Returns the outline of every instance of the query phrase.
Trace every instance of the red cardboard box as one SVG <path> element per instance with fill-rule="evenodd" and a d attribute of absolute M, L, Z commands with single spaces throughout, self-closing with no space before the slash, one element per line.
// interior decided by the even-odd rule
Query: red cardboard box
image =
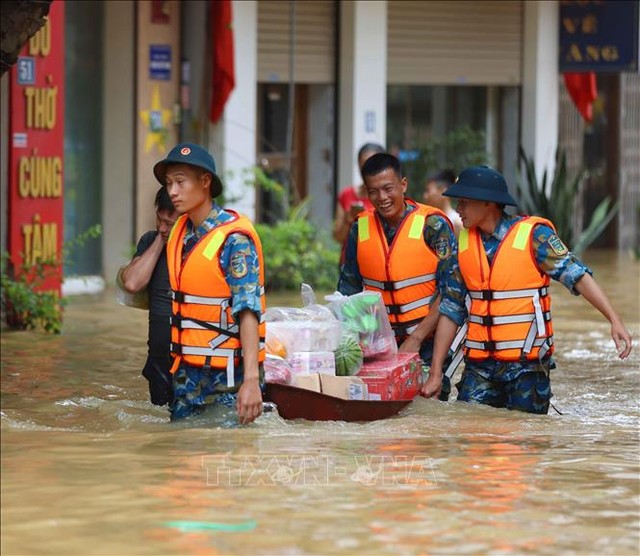
<path fill-rule="evenodd" d="M 412 399 L 418 394 L 422 384 L 423 373 L 422 368 L 422 362 L 418 353 L 398 353 L 392 357 L 385 359 L 366 360 L 357 374 L 367 385 L 370 400 L 403 400 Z"/>

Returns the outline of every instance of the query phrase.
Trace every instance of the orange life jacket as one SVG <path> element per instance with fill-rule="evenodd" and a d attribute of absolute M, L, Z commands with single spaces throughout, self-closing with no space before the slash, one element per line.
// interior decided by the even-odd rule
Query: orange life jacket
<path fill-rule="evenodd" d="M 227 386 L 234 387 L 234 368 L 240 362 L 241 348 L 239 329 L 233 318 L 231 292 L 221 268 L 219 260 L 220 250 L 231 233 L 241 233 L 251 238 L 256 247 L 260 268 L 260 285 L 262 317 L 259 326 L 260 345 L 258 355 L 259 362 L 263 362 L 265 357 L 264 340 L 266 328 L 263 318 L 266 307 L 264 288 L 264 268 L 261 242 L 249 219 L 229 210 L 235 216 L 234 220 L 217 226 L 200 239 L 182 261 L 182 255 L 188 215 L 181 215 L 173 228 L 167 244 L 167 260 L 172 291 L 171 351 L 175 358 L 171 372 L 175 372 L 182 361 L 190 365 L 227 371 Z"/>
<path fill-rule="evenodd" d="M 549 292 L 550 278 L 538 268 L 531 245 L 532 231 L 537 224 L 545 224 L 555 229 L 550 221 L 539 217 L 526 217 L 513 225 L 500 244 L 490 266 L 479 232 L 476 228 L 462 230 L 459 236 L 458 260 L 462 276 L 469 292 L 470 302 L 467 336 L 465 342 L 465 355 L 468 359 L 479 360 L 490 358 L 503 361 L 537 360 L 553 352 L 553 330 L 551 318 L 551 298 Z"/>
<path fill-rule="evenodd" d="M 440 215 L 449 223 L 444 211 L 408 200 L 407 203 L 417 207 L 401 223 L 391 244 L 388 245 L 380 219 L 375 211 L 362 212 L 357 221 L 358 232 L 357 259 L 365 290 L 377 291 L 381 293 L 396 339 L 400 341 L 413 332 L 417 326 L 429 313 L 429 306 L 436 296 L 436 271 L 439 258 L 424 241 L 424 226 L 427 218 L 432 215 Z"/>

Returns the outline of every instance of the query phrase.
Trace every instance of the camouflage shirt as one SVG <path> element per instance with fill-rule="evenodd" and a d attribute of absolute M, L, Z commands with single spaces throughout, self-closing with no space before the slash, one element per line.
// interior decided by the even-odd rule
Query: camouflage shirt
<path fill-rule="evenodd" d="M 221 250 L 219 259 L 222 271 L 230 288 L 232 297 L 232 314 L 237 323 L 239 323 L 238 316 L 242 311 L 248 309 L 254 312 L 259 321 L 261 317 L 260 288 L 260 264 L 256 248 L 252 240 L 247 236 L 241 233 L 232 233 L 226 240 Z M 211 212 L 198 228 L 194 229 L 192 222 L 188 219 L 184 242 L 184 249 L 183 256 L 187 254 L 196 242 L 207 233 L 219 225 L 231 221 L 234 217 L 230 212 L 226 211 L 213 202 Z"/>
<path fill-rule="evenodd" d="M 593 272 L 570 252 L 551 227 L 541 224 L 533 227 L 532 246 L 538 268 L 552 279 L 562 283 L 573 295 L 579 295 L 574 285 L 587 273 Z M 440 307 L 440 313 L 446 316 L 459 325 L 463 324 L 467 317 L 467 310 L 465 304 L 467 289 L 459 268 L 456 245 L 453 255 L 444 262 L 443 277 L 441 288 L 442 295 Z M 540 364 L 536 362 L 526 363 L 519 362 L 507 363 L 489 359 L 481 362 L 466 362 L 465 367 L 489 379 L 496 380 L 513 380 L 526 371 L 539 370 Z M 484 248 L 490 265 L 501 242 L 514 224 L 524 217 L 520 215 L 510 216 L 504 213 L 492 234 L 480 233 Z M 547 369 L 556 367 L 552 359 L 548 358 L 542 366 Z"/>
<path fill-rule="evenodd" d="M 445 218 L 438 215 L 431 215 L 426 219 L 423 232 L 425 244 L 437 254 L 439 259 L 436 272 L 436 282 L 440 288 L 443 280 L 444 263 L 454 251 L 456 244 L 455 236 Z M 363 280 L 359 270 L 357 259 L 358 227 L 357 221 L 351 226 L 345 249 L 345 261 L 341 267 L 337 290 L 344 295 L 352 295 L 362 291 L 364 287 Z M 398 228 L 393 226 L 383 218 L 380 219 L 388 245 L 392 243 Z M 403 220 L 416 208 L 414 205 L 406 204 Z"/>

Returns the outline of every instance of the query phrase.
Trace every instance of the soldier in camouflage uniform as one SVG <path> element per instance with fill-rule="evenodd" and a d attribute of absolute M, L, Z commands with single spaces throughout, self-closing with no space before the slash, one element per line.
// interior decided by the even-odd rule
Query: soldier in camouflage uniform
<path fill-rule="evenodd" d="M 183 277 L 197 263 L 208 273 L 196 278 L 210 284 L 222 282 L 214 292 L 227 287 L 231 294 L 221 302 L 213 296 L 187 301 L 186 297 L 198 298 L 190 292 L 174 292 L 174 301 L 183 311 L 183 304 L 218 305 L 221 309 L 220 322 L 215 326 L 191 316 L 175 315 L 181 322 L 190 321 L 201 329 L 212 330 L 221 338 L 237 338 L 243 354 L 226 372 L 216 367 L 209 361 L 222 357 L 192 354 L 192 361 L 202 359 L 205 363 L 198 365 L 184 360 L 186 346 L 182 345 L 172 368 L 174 400 L 169 406 L 172 421 L 199 413 L 208 405 L 214 403 L 236 408 L 240 423 L 250 423 L 262 413 L 261 379 L 263 375 L 260 355 L 264 351 L 261 346 L 260 322 L 264 308 L 264 289 L 261 253 L 258 237 L 250 223 L 235 212 L 221 208 L 214 200 L 222 191 L 222 184 L 217 174 L 213 157 L 199 145 L 184 143 L 173 148 L 166 159 L 155 164 L 154 171 L 157 179 L 166 186 L 174 206 L 188 217 L 185 221 L 178 219 L 168 243 L 169 274 L 173 285 L 178 274 Z M 172 323 L 172 327 L 179 327 L 184 335 L 195 327 Z M 221 324 L 226 312 L 229 307 L 234 322 Z M 195 349 L 214 352 L 214 346 L 204 345 Z M 214 249 L 216 234 L 224 239 Z M 202 255 L 198 262 L 193 260 L 199 251 Z M 180 246 L 178 233 L 184 233 Z M 178 300 L 179 295 L 185 297 L 183 301 Z M 223 229 L 232 230 L 224 235 Z M 177 347 L 172 343 L 172 351 Z"/>
<path fill-rule="evenodd" d="M 490 276 L 494 272 L 499 251 L 506 251 L 513 240 L 513 233 L 506 239 L 511 229 L 528 220 L 522 216 L 509 216 L 504 210 L 505 205 L 517 205 L 509 193 L 503 176 L 488 166 L 466 168 L 445 195 L 458 199 L 457 210 L 461 217 L 465 228 L 462 232 L 481 240 L 474 270 L 473 263 L 463 265 L 465 270 L 461 270 L 461 253 L 467 242 L 462 235 L 452 257 L 447 260 L 440 311 L 441 315 L 437 328 L 431 373 L 442 373 L 443 363 L 458 327 L 470 316 L 467 308 L 468 298 L 475 276 L 488 271 Z M 477 342 L 470 342 L 469 337 L 465 340 L 465 368 L 458 386 L 458 400 L 541 414 L 548 412 L 551 395 L 549 372 L 555 365 L 552 354 L 552 331 L 535 358 L 527 359 L 524 347 L 520 357 L 503 357 L 495 341 Z M 591 270 L 575 257 L 556 234 L 550 222 L 545 223 L 536 218 L 531 220 L 529 235 L 523 234 L 522 243 L 530 249 L 525 252 L 532 260 L 531 266 L 541 275 L 543 283 L 550 278 L 561 282 L 573 295 L 581 295 L 611 323 L 611 334 L 621 359 L 627 358 L 632 348 L 631 337 L 623 322 L 598 284 L 593 278 Z M 491 327 L 488 339 L 492 340 L 491 332 L 500 328 L 491 309 L 496 299 L 503 299 L 490 289 L 475 293 L 475 299 L 487 303 L 486 316 L 476 316 L 476 321 Z M 509 286 L 509 281 L 517 280 L 522 267 L 512 264 L 511 273 L 505 273 L 507 283 L 501 292 L 518 289 Z M 547 331 L 551 331 L 550 309 L 547 318 Z M 506 315 L 499 318 L 508 319 L 514 315 Z M 482 263 L 484 255 L 488 264 Z M 538 334 L 544 340 L 545 333 Z"/>

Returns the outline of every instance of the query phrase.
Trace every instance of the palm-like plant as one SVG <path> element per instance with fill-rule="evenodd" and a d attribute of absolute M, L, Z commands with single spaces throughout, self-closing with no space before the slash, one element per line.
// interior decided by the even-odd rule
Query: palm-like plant
<path fill-rule="evenodd" d="M 521 146 L 519 152 L 519 157 L 525 168 L 527 187 L 526 192 L 521 184 L 517 184 L 518 195 L 521 201 L 519 206 L 525 213 L 545 217 L 552 221 L 560 238 L 567 243 L 569 247 L 574 253 L 579 254 L 597 239 L 614 217 L 618 210 L 618 202 L 613 203 L 609 196 L 603 199 L 595 209 L 587 226 L 578 233 L 574 234 L 573 220 L 575 209 L 575 201 L 581 194 L 581 185 L 586 174 L 586 170 L 581 170 L 572 178 L 568 177 L 566 158 L 566 154 L 558 148 L 556 152 L 556 163 L 553 177 L 549 180 L 547 169 L 539 182 L 536 175 L 533 158 L 527 157 Z"/>

